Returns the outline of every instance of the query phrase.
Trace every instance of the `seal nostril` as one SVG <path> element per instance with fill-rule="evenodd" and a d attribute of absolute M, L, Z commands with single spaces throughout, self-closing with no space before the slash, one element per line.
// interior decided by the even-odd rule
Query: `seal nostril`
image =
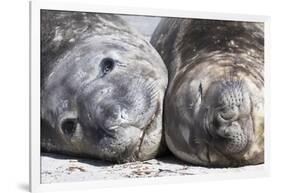
<path fill-rule="evenodd" d="M 128 119 L 128 116 L 125 110 L 123 110 L 125 109 L 121 110 L 121 114 L 120 115 L 121 119 L 125 120 Z"/>
<path fill-rule="evenodd" d="M 220 114 L 220 116 L 223 120 L 228 121 L 233 120 L 231 119 L 235 116 L 232 114 Z"/>
<path fill-rule="evenodd" d="M 77 126 L 77 119 L 67 119 L 63 120 L 63 121 L 61 125 L 61 128 L 64 134 L 68 135 L 69 136 L 73 136 L 76 130 Z"/>

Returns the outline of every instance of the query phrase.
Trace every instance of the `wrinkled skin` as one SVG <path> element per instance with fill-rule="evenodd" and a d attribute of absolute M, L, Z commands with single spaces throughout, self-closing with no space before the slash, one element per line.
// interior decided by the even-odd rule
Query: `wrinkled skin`
<path fill-rule="evenodd" d="M 161 152 L 164 146 L 162 136 L 162 115 L 163 97 L 167 83 L 167 73 L 165 65 L 158 54 L 150 44 L 134 30 L 129 28 L 123 20 L 116 16 L 108 14 L 90 14 L 75 12 L 50 11 L 42 10 L 41 15 L 41 126 L 41 146 L 43 151 L 54 152 L 79 156 L 84 156 L 117 162 L 126 162 L 153 158 Z"/>
<path fill-rule="evenodd" d="M 251 164 L 259 164 L 264 162 L 263 131 L 263 74 L 264 54 L 263 23 L 258 23 L 184 19 L 169 18 L 162 20 L 153 34 L 151 42 L 160 54 L 168 68 L 169 76 L 169 81 L 164 107 L 165 136 L 168 147 L 179 158 L 193 164 L 199 165 L 220 167 L 239 166 Z"/>

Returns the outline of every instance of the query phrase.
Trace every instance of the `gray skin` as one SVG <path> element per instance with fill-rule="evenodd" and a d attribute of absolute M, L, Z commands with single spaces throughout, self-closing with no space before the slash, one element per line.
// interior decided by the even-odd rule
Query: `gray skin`
<path fill-rule="evenodd" d="M 169 82 L 164 104 L 164 119 L 165 139 L 170 150 L 179 158 L 187 162 L 198 165 L 214 167 L 233 167 L 252 164 L 259 164 L 264 162 L 264 135 L 263 96 L 264 80 L 263 76 L 264 54 L 264 37 L 263 24 L 259 23 L 209 20 L 168 18 L 162 20 L 156 29 L 152 37 L 151 42 L 160 54 L 168 69 L 169 77 Z"/>
<path fill-rule="evenodd" d="M 137 32 L 132 29 L 120 17 L 110 14 L 102 14 L 41 10 L 41 148 L 43 152 L 51 152 L 102 159 L 120 163 L 138 160 L 145 160 L 153 158 L 164 149 L 162 125 L 163 99 L 167 83 L 167 70 L 161 58 L 154 48 Z"/>

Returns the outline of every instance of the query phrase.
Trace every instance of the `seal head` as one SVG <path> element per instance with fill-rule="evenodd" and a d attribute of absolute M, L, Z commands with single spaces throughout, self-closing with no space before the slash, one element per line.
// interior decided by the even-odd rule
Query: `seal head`
<path fill-rule="evenodd" d="M 169 149 L 178 157 L 188 162 L 198 165 L 224 167 L 263 163 L 263 65 L 264 61 L 263 54 L 264 43 L 263 36 L 263 25 L 260 23 L 191 19 L 166 18 L 161 21 L 153 35 L 151 41 L 162 57 L 168 69 L 169 75 L 169 83 L 165 99 L 165 136 Z"/>
<path fill-rule="evenodd" d="M 162 143 L 162 112 L 163 98 L 167 83 L 167 74 L 165 66 L 159 55 L 150 44 L 137 32 L 129 28 L 125 22 L 117 16 L 106 14 L 96 14 L 72 12 L 51 11 L 43 10 L 41 14 L 43 31 L 42 38 L 41 65 L 42 69 L 41 102 L 41 113 L 42 127 L 41 131 L 42 149 L 46 151 L 97 158 L 117 162 L 125 162 L 153 158 L 161 151 Z"/>

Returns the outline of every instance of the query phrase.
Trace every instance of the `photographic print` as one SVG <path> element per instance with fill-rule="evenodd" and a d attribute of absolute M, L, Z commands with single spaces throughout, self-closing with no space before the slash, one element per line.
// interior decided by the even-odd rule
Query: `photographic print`
<path fill-rule="evenodd" d="M 198 175 L 206 176 L 216 174 L 237 174 L 264 170 L 265 161 L 264 78 L 265 56 L 265 22 L 184 17 L 98 12 L 40 9 L 40 184 L 55 184 L 65 182 L 90 182 L 129 179 L 156 179 Z"/>

